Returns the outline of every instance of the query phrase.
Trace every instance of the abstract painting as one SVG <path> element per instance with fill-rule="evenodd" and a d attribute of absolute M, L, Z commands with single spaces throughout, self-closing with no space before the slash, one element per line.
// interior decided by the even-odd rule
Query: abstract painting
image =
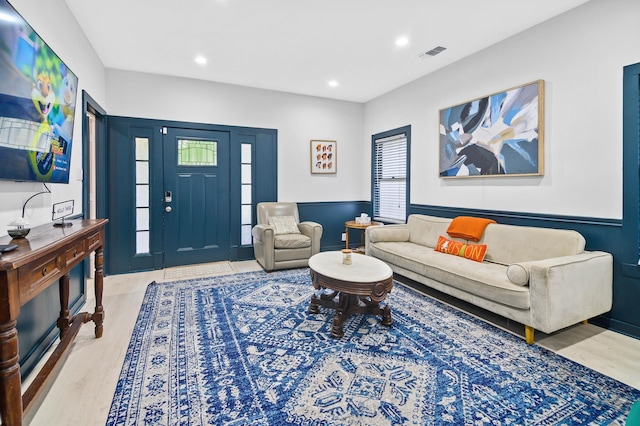
<path fill-rule="evenodd" d="M 461 104 L 440 110 L 439 125 L 439 174 L 441 178 L 456 177 L 529 176 L 543 175 L 544 81 L 538 80 L 533 82 Z"/>

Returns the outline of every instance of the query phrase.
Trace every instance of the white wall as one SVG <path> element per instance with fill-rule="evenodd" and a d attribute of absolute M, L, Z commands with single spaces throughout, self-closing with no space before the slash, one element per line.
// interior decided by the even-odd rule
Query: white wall
<path fill-rule="evenodd" d="M 78 77 L 79 82 L 71 161 L 71 175 L 69 184 L 50 184 L 51 194 L 39 195 L 28 202 L 24 217 L 34 226 L 50 222 L 52 203 L 73 199 L 75 204 L 75 213 L 82 213 L 82 182 L 75 177 L 82 172 L 82 90 L 86 90 L 97 102 L 103 104 L 106 100 L 105 72 L 104 67 L 68 9 L 64 0 L 48 0 L 45 7 L 42 3 L 31 0 L 11 0 L 11 3 L 43 39 Z M 32 183 L 0 181 L 0 235 L 6 235 L 7 224 L 14 219 L 21 217 L 23 204 L 28 198 L 44 189 L 42 183 Z"/>
<path fill-rule="evenodd" d="M 364 150 L 369 149 L 370 135 L 408 124 L 412 125 L 411 202 L 428 205 L 620 219 L 622 215 L 622 67 L 640 61 L 640 0 L 592 0 L 584 5 L 367 103 L 365 108 L 363 156 L 368 155 Z M 438 178 L 438 113 L 441 109 L 538 79 L 544 79 L 546 84 L 544 158 L 544 177 L 442 179 Z M 366 166 L 360 179 L 369 179 L 370 167 Z"/>
<path fill-rule="evenodd" d="M 301 202 L 359 200 L 368 195 L 369 182 L 361 179 L 363 167 L 371 160 L 362 154 L 361 143 L 362 138 L 363 108 L 362 104 L 210 82 L 198 80 L 126 71 L 107 69 L 107 78 L 109 114 L 122 116 L 202 123 L 278 129 L 278 196 L 280 201 L 292 201 Z M 337 140 L 337 173 L 330 175 L 310 174 L 310 139 Z"/>
<path fill-rule="evenodd" d="M 373 134 L 409 124 L 412 128 L 412 151 L 411 202 L 420 204 L 609 218 L 622 218 L 622 66 L 640 61 L 640 3 L 636 0 L 593 0 L 580 7 L 369 102 L 360 104 L 181 78 L 105 69 L 61 0 L 47 1 L 47 14 L 42 14 L 42 2 L 13 0 L 12 3 L 78 76 L 80 85 L 112 115 L 279 129 L 279 199 L 285 201 L 314 202 L 370 199 L 370 138 Z M 536 80 L 543 79 L 546 83 L 545 173 L 543 177 L 512 178 L 440 179 L 438 175 L 438 109 Z M 75 180 L 77 170 L 81 168 L 81 122 L 76 120 L 72 160 L 72 179 L 70 185 L 52 185 L 53 195 L 40 195 L 30 201 L 26 216 L 34 225 L 50 222 L 51 203 L 74 198 L 78 212 L 81 208 L 81 182 Z M 22 205 L 27 198 L 42 189 L 42 184 L 0 182 L 0 235 L 4 234 L 7 222 L 21 215 Z M 311 175 L 309 169 L 309 139 L 335 139 L 338 143 L 338 173 L 334 175 Z M 59 31 L 60 21 L 67 25 L 67 31 Z"/>

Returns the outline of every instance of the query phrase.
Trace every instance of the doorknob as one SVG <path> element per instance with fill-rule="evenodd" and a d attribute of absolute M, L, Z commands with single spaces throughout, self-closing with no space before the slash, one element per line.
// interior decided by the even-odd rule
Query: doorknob
<path fill-rule="evenodd" d="M 170 206 L 166 206 L 165 209 L 166 212 L 168 213 L 172 211 L 172 207 Z"/>

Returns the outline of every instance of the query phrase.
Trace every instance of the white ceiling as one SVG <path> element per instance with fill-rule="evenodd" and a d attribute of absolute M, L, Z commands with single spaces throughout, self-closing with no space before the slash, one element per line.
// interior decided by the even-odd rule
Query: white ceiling
<path fill-rule="evenodd" d="M 365 102 L 588 1 L 584 0 L 391 0 L 98 0 L 64 0 L 106 67 L 192 78 L 350 101 Z M 437 46 L 443 46 L 448 49 L 436 57 L 419 58 L 420 54 Z M 404 47 L 397 47 L 394 40 L 404 35 L 411 41 Z M 194 62 L 197 55 L 204 55 L 208 61 L 204 66 Z M 330 88 L 327 82 L 333 79 L 340 84 Z"/>

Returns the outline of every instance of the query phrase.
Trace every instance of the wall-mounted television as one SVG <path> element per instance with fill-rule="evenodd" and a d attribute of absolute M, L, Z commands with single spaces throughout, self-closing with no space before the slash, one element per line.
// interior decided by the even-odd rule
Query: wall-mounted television
<path fill-rule="evenodd" d="M 0 0 L 0 179 L 19 181 L 36 181 L 60 183 L 68 183 L 69 179 L 72 139 L 78 83 L 77 77 L 6 0 Z M 66 31 L 62 26 L 59 31 Z"/>

